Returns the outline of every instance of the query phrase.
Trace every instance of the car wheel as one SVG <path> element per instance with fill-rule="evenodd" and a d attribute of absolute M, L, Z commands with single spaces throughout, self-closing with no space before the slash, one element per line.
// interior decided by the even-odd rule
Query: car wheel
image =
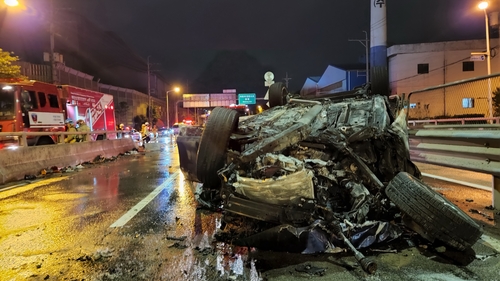
<path fill-rule="evenodd" d="M 479 225 L 459 208 L 444 197 L 416 178 L 405 172 L 400 172 L 388 185 L 385 191 L 388 198 L 407 216 L 411 218 L 411 223 L 405 223 L 412 229 L 431 242 L 435 240 L 439 240 L 450 246 L 463 251 L 470 247 L 478 240 L 482 233 Z"/>
<path fill-rule="evenodd" d="M 204 130 L 200 140 L 197 156 L 197 178 L 203 183 L 205 187 L 215 187 L 220 185 L 220 180 L 216 172 L 224 166 L 225 156 L 231 133 L 237 129 L 239 115 L 237 111 L 225 108 L 218 107 L 213 110 L 208 119 Z"/>
<path fill-rule="evenodd" d="M 286 87 L 282 82 L 278 82 L 273 84 L 269 87 L 269 103 L 270 107 L 280 106 L 286 104 L 286 98 L 288 94 L 288 92 Z"/>

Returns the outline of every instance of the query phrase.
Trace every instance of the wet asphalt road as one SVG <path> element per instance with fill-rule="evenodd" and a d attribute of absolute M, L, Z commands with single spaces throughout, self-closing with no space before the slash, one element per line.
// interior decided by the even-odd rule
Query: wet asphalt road
<path fill-rule="evenodd" d="M 311 280 L 442 280 L 447 281 L 470 280 L 500 280 L 500 237 L 497 225 L 480 214 L 472 214 L 485 228 L 486 236 L 475 245 L 472 252 L 463 254 L 429 244 L 416 238 L 411 240 L 414 245 L 402 239 L 389 245 L 397 253 L 384 253 L 368 250 L 363 252 L 377 262 L 379 270 L 373 275 L 368 275 L 358 266 L 353 256 L 349 253 L 310 255 L 264 252 L 254 249 L 236 247 L 215 241 L 214 235 L 221 222 L 220 214 L 197 208 L 193 192 L 199 185 L 185 181 L 179 170 L 177 150 L 167 139 L 160 139 L 161 150 L 123 156 L 114 161 L 87 165 L 79 171 L 55 174 L 28 184 L 22 182 L 2 187 L 0 194 L 0 280 Z M 480 209 L 487 205 L 488 195 L 486 191 L 469 191 L 468 198 L 477 199 L 471 203 L 460 196 L 465 192 L 456 186 L 429 180 L 430 185 L 437 185 L 448 196 L 454 197 L 452 201 L 464 208 Z M 325 270 L 322 275 L 312 272 L 299 272 L 306 265 Z M 458 265 L 459 261 L 466 261 L 467 266 Z"/>

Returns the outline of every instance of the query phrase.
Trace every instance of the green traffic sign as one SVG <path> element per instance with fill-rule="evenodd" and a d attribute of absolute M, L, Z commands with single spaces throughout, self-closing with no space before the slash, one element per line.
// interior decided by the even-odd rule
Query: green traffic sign
<path fill-rule="evenodd" d="M 238 104 L 243 105 L 249 105 L 256 104 L 256 94 L 254 93 L 242 93 L 238 94 Z"/>

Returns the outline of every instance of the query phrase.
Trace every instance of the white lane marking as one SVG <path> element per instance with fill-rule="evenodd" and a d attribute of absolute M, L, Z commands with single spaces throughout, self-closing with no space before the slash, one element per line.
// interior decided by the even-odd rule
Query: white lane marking
<path fill-rule="evenodd" d="M 484 242 L 481 242 L 481 243 L 494 249 L 498 252 L 500 252 L 500 240 L 498 240 L 494 238 L 484 234 L 479 238 Z"/>
<path fill-rule="evenodd" d="M 150 194 L 139 202 L 120 218 L 109 227 L 122 227 L 138 213 L 158 195 L 162 191 L 178 177 L 180 172 L 176 171 L 175 173 L 171 174 L 167 181 L 163 183 L 152 191 Z"/>
<path fill-rule="evenodd" d="M 422 173 L 423 176 L 436 179 L 445 181 L 462 185 L 471 187 L 488 191 L 492 191 L 492 187 L 471 183 L 444 177 L 426 173 Z"/>

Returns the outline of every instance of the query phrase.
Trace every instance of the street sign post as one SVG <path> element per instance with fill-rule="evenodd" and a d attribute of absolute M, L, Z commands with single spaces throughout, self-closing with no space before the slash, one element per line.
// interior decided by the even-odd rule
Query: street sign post
<path fill-rule="evenodd" d="M 243 105 L 251 105 L 256 104 L 256 94 L 254 93 L 242 93 L 238 94 L 238 104 Z"/>

